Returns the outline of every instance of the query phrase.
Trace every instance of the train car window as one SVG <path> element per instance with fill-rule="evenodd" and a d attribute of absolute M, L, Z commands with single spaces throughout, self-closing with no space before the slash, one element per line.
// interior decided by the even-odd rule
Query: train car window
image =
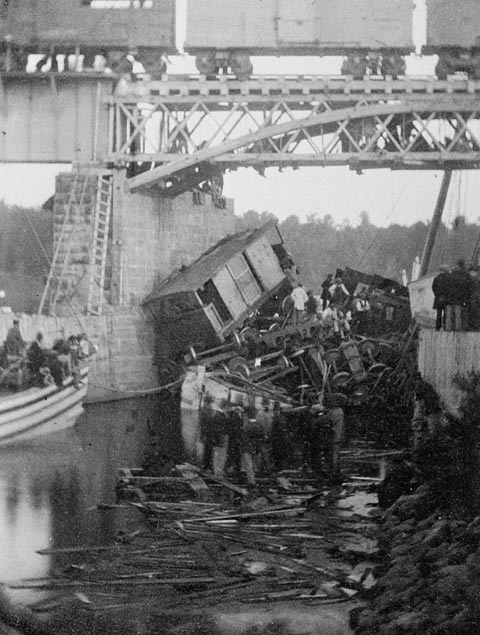
<path fill-rule="evenodd" d="M 93 9 L 128 9 L 132 8 L 137 9 L 151 9 L 153 6 L 153 0 L 81 0 L 81 3 L 88 6 Z"/>

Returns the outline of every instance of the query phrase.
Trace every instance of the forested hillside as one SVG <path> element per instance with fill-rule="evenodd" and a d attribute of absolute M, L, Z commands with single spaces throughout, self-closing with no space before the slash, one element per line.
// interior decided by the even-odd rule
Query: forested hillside
<path fill-rule="evenodd" d="M 48 273 L 49 267 L 47 260 L 38 242 L 42 244 L 47 254 L 51 257 L 53 240 L 53 226 L 52 213 L 48 211 L 35 209 L 25 209 L 14 206 L 9 206 L 0 201 L 0 290 L 4 291 L 6 296 L 3 303 L 17 312 L 34 313 L 38 308 L 45 277 Z"/>
<path fill-rule="evenodd" d="M 400 281 L 402 268 L 406 270 L 410 280 L 412 265 L 416 256 L 421 256 L 428 229 L 427 225 L 421 222 L 409 227 L 395 224 L 385 228 L 379 228 L 370 223 L 367 213 L 362 213 L 359 225 L 354 227 L 346 223 L 338 225 L 330 215 L 321 218 L 310 216 L 306 222 L 301 222 L 297 216 L 291 216 L 278 225 L 285 244 L 301 271 L 301 280 L 310 288 L 317 290 L 326 274 L 347 266 L 364 272 L 377 274 Z M 458 217 L 450 228 L 441 225 L 432 261 L 432 270 L 443 262 L 452 263 L 461 258 L 469 262 L 480 234 L 480 226 L 471 224 L 466 225 L 462 217 Z M 254 211 L 250 211 L 237 219 L 237 229 L 259 226 L 274 216 L 266 213 L 260 214 Z"/>

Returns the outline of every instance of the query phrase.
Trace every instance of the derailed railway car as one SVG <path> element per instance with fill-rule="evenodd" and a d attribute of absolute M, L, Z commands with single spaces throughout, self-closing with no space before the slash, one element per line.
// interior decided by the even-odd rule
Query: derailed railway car
<path fill-rule="evenodd" d="M 110 69 L 115 71 L 128 53 L 133 51 L 149 73 L 158 74 L 165 70 L 164 56 L 176 52 L 175 41 L 176 18 L 175 13 L 175 0 L 111 0 L 107 2 L 94 0 L 4 0 L 0 5 L 0 31 L 4 71 L 25 70 L 29 54 L 40 54 L 51 59 L 52 70 L 56 70 L 57 55 L 83 55 L 83 68 L 92 68 L 97 55 L 104 56 Z"/>
<path fill-rule="evenodd" d="M 249 55 L 346 55 L 342 72 L 359 78 L 368 73 L 397 76 L 405 73 L 405 55 L 413 51 L 413 0 L 314 0 L 245 0 L 235 3 L 230 0 L 188 0 L 185 51 L 196 55 L 197 70 L 208 75 L 230 70 L 240 79 L 248 77 L 253 70 Z"/>
<path fill-rule="evenodd" d="M 426 44 L 423 48 L 424 54 L 437 54 L 439 57 L 435 72 L 439 79 L 445 79 L 448 75 L 458 72 L 463 72 L 476 79 L 480 79 L 480 2 L 476 0 L 427 0 L 427 21 Z"/>
<path fill-rule="evenodd" d="M 275 222 L 271 220 L 260 228 L 247 230 L 224 238 L 192 263 L 161 283 L 144 301 L 144 306 L 152 317 L 155 331 L 155 360 L 161 381 L 166 382 L 177 378 L 178 372 L 176 362 L 181 361 L 188 345 L 192 346 L 192 359 L 196 357 L 195 349 L 200 356 L 206 350 L 223 342 L 239 329 L 248 317 L 282 286 L 287 276 L 284 270 L 285 254 L 282 238 Z"/>

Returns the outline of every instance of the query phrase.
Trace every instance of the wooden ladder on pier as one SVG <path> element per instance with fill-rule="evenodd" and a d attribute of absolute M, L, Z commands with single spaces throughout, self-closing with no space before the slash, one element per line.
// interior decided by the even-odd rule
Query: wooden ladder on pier
<path fill-rule="evenodd" d="M 50 268 L 37 313 L 42 314 L 45 310 L 51 315 L 55 315 L 55 310 L 60 294 L 65 291 L 65 287 L 75 233 L 80 215 L 80 210 L 84 202 L 89 182 L 89 175 L 76 170 L 70 189 L 64 217 L 51 263 Z"/>
<path fill-rule="evenodd" d="M 112 202 L 112 177 L 109 175 L 101 175 L 98 177 L 96 201 L 93 222 L 93 237 L 92 248 L 90 256 L 90 270 L 87 305 L 87 315 L 101 315 L 104 295 L 106 264 Z"/>

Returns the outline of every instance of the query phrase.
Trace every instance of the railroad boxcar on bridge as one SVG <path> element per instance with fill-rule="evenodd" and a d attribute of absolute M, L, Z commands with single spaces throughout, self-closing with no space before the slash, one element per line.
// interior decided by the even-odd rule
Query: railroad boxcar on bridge
<path fill-rule="evenodd" d="M 427 54 L 438 54 L 439 58 L 435 71 L 438 78 L 443 79 L 456 72 L 463 72 L 476 79 L 480 79 L 480 2 L 476 0 L 427 0 L 427 19 L 426 44 L 423 48 L 423 52 Z"/>
<path fill-rule="evenodd" d="M 232 0 L 189 0 L 187 14 L 187 31 L 185 51 L 197 55 L 197 68 L 201 73 L 214 74 L 221 69 L 230 69 L 240 79 L 249 76 L 252 71 L 249 55 L 346 55 L 342 73 L 363 77 L 369 68 L 372 73 L 396 76 L 405 73 L 405 62 L 402 56 L 413 50 L 413 0 L 277 0 L 243 0 L 233 5 Z"/>
<path fill-rule="evenodd" d="M 9 0 L 0 4 L 0 32 L 5 70 L 25 70 L 28 54 L 41 54 L 52 59 L 53 65 L 57 55 L 84 55 L 84 67 L 92 67 L 96 54 L 107 57 L 107 63 L 113 71 L 122 57 L 134 50 L 148 72 L 158 73 L 164 70 L 163 55 L 175 52 L 175 0 L 114 0 L 98 2 L 94 0 Z"/>

